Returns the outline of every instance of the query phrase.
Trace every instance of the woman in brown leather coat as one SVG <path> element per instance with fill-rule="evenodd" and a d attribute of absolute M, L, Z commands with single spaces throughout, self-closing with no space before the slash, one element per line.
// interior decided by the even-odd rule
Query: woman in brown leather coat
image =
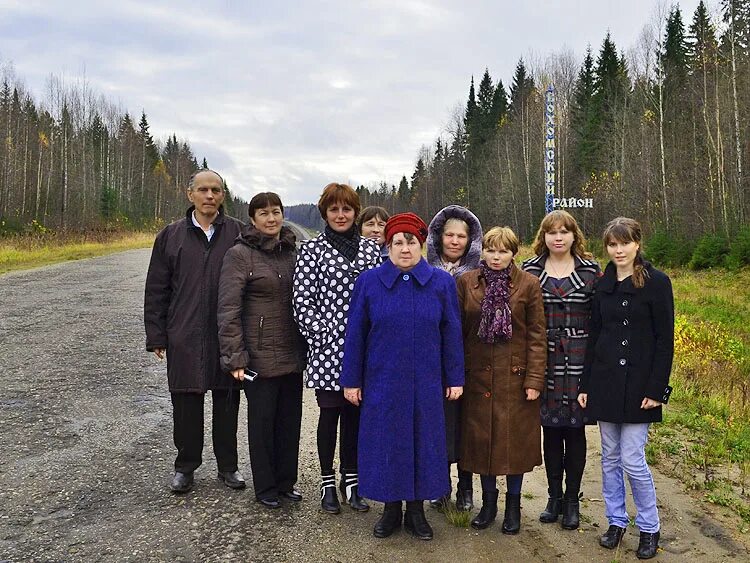
<path fill-rule="evenodd" d="M 519 269 L 512 260 L 518 251 L 519 242 L 512 230 L 506 227 L 496 227 L 485 233 L 483 241 L 483 258 L 478 269 L 467 272 L 458 279 L 458 294 L 462 312 L 466 377 L 463 399 L 461 447 L 461 465 L 465 470 L 481 475 L 483 507 L 471 523 L 475 529 L 484 529 L 496 519 L 498 494 L 496 475 L 506 475 L 507 487 L 503 533 L 514 534 L 520 530 L 520 502 L 523 474 L 541 464 L 541 433 L 538 398 L 545 382 L 546 352 L 546 328 L 541 291 L 537 278 Z"/>
<path fill-rule="evenodd" d="M 305 345 L 292 315 L 292 284 L 296 253 L 295 237 L 290 228 L 283 226 L 283 206 L 277 194 L 266 192 L 254 196 L 249 204 L 250 224 L 244 227 L 234 246 L 225 254 L 219 286 L 218 324 L 222 368 L 237 380 L 243 381 L 248 404 L 248 433 L 251 465 L 256 499 L 267 508 L 279 508 L 279 496 L 295 502 L 303 497 L 294 487 L 297 480 L 299 446 L 302 411 L 302 372 L 305 366 Z"/>

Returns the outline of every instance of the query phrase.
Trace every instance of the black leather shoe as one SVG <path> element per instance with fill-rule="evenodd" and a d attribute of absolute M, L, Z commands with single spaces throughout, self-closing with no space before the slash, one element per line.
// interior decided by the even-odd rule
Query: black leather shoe
<path fill-rule="evenodd" d="M 417 538 L 421 540 L 433 540 L 433 531 L 425 517 L 422 501 L 407 501 L 406 505 L 406 509 L 404 517 L 404 528 Z"/>
<path fill-rule="evenodd" d="M 192 472 L 188 473 L 179 472 L 175 472 L 171 485 L 171 491 L 178 494 L 182 494 L 186 493 L 192 489 L 194 482 L 194 477 Z"/>
<path fill-rule="evenodd" d="M 281 504 L 278 497 L 269 497 L 267 498 L 257 498 L 258 502 L 265 507 L 271 509 L 277 509 L 281 507 Z"/>
<path fill-rule="evenodd" d="M 298 502 L 302 501 L 303 497 L 302 493 L 295 489 L 288 491 L 283 491 L 279 493 L 279 496 L 284 498 L 293 502 Z"/>
<path fill-rule="evenodd" d="M 615 549 L 620 543 L 627 529 L 614 525 L 610 525 L 607 531 L 600 537 L 599 542 L 600 546 L 609 549 Z"/>
<path fill-rule="evenodd" d="M 506 493 L 506 499 L 504 519 L 502 525 L 502 533 L 513 535 L 518 533 L 520 529 L 521 512 L 520 501 L 520 494 L 516 495 L 514 494 Z"/>
<path fill-rule="evenodd" d="M 658 531 L 654 533 L 640 532 L 639 546 L 636 553 L 637 559 L 649 559 L 655 557 L 658 551 L 660 535 Z"/>
<path fill-rule="evenodd" d="M 495 521 L 497 513 L 497 504 L 499 492 L 496 490 L 492 492 L 482 492 L 482 507 L 479 513 L 471 522 L 471 527 L 478 530 L 485 529 Z"/>
<path fill-rule="evenodd" d="M 539 519 L 541 523 L 553 523 L 557 521 L 562 511 L 562 498 L 563 494 L 562 489 L 562 479 L 554 479 L 549 482 L 548 490 L 549 496 L 545 510 L 540 514 Z"/>
<path fill-rule="evenodd" d="M 395 502 L 386 502 L 383 513 L 381 517 L 376 524 L 374 528 L 373 533 L 376 538 L 385 538 L 390 536 L 397 530 L 401 528 L 402 520 L 402 503 L 399 501 Z"/>
<path fill-rule="evenodd" d="M 574 530 L 578 528 L 580 523 L 580 506 L 578 498 L 570 499 L 572 498 L 564 498 L 562 502 L 562 518 L 561 525 L 563 529 L 570 530 Z"/>
<path fill-rule="evenodd" d="M 463 489 L 459 487 L 456 494 L 456 510 L 461 511 L 467 512 L 473 510 L 474 506 L 473 497 L 473 489 Z"/>
<path fill-rule="evenodd" d="M 358 494 L 358 475 L 356 472 L 348 471 L 342 471 L 341 479 L 339 487 L 344 503 L 348 504 L 354 510 L 360 512 L 365 512 L 369 511 L 370 507 L 362 497 Z"/>
<path fill-rule="evenodd" d="M 234 489 L 244 489 L 246 485 L 244 478 L 239 471 L 227 471 L 223 472 L 219 471 L 217 475 L 218 479 L 222 481 L 227 487 Z"/>
<path fill-rule="evenodd" d="M 450 494 L 441 497 L 437 499 L 433 499 L 429 501 L 430 506 L 438 511 L 443 512 L 445 508 L 450 502 Z"/>
<path fill-rule="evenodd" d="M 332 514 L 336 514 L 340 513 L 341 509 L 340 503 L 337 495 L 335 481 L 335 477 L 332 473 L 328 475 L 323 475 L 321 483 L 321 507 L 323 511 Z"/>

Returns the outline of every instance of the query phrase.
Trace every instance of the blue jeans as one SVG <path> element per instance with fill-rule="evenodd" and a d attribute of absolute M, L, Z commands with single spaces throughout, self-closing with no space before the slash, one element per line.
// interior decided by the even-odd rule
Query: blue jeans
<path fill-rule="evenodd" d="M 635 523 L 641 532 L 654 533 L 660 530 L 660 524 L 656 501 L 656 495 L 653 479 L 645 457 L 645 447 L 648 436 L 649 423 L 627 424 L 619 424 L 604 422 L 599 422 L 602 452 L 602 489 L 608 524 L 626 528 L 629 523 L 629 517 L 626 510 L 626 494 L 624 474 L 628 476 L 637 512 Z"/>

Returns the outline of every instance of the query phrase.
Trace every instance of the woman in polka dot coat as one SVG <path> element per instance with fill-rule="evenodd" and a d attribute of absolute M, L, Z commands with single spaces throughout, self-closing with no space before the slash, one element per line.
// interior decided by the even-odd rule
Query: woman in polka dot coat
<path fill-rule="evenodd" d="M 376 242 L 360 236 L 356 222 L 360 209 L 359 197 L 351 187 L 344 184 L 332 183 L 325 187 L 318 204 L 319 211 L 326 222 L 324 233 L 303 243 L 298 254 L 293 286 L 294 315 L 301 332 L 308 344 L 306 386 L 316 390 L 316 397 L 320 410 L 317 433 L 317 445 L 322 477 L 321 488 L 321 508 L 328 513 L 340 513 L 340 504 L 336 491 L 333 465 L 338 427 L 340 422 L 340 489 L 345 501 L 356 511 L 365 511 L 370 508 L 358 493 L 357 460 L 357 444 L 359 429 L 359 408 L 345 400 L 339 382 L 345 333 L 351 295 L 355 281 L 362 272 L 378 266 L 381 262 L 380 250 Z"/>

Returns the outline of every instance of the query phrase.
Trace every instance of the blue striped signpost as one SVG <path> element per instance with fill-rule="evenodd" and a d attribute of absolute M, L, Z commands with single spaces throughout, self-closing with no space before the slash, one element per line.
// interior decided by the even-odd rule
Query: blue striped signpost
<path fill-rule="evenodd" d="M 554 209 L 555 189 L 556 184 L 555 165 L 555 90 L 553 85 L 550 83 L 545 93 L 545 147 L 544 151 L 545 159 L 545 213 L 549 213 Z"/>

